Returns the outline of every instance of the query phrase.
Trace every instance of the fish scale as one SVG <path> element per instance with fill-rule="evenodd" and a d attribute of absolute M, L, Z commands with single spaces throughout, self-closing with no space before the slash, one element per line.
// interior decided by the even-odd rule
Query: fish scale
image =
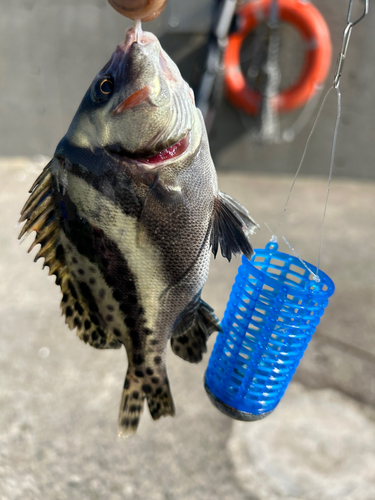
<path fill-rule="evenodd" d="M 89 88 L 66 134 L 57 147 L 53 158 L 31 188 L 31 194 L 21 213 L 21 221 L 25 221 L 20 237 L 36 231 L 38 235 L 29 250 L 37 244 L 42 245 L 35 259 L 44 258 L 62 291 L 61 308 L 69 328 L 76 329 L 80 339 L 98 349 L 126 347 L 128 364 L 118 417 L 119 432 L 125 436 L 135 433 L 146 400 L 153 420 L 175 413 L 166 367 L 166 347 L 170 339 L 173 352 L 185 360 L 196 363 L 202 359 L 209 336 L 221 328 L 212 308 L 201 299 L 201 292 L 208 275 L 211 249 L 216 257 L 219 246 L 226 259 L 242 251 L 250 259 L 252 252 L 249 236 L 257 226 L 243 207 L 229 196 L 218 190 L 216 173 L 210 154 L 207 136 L 200 111 L 195 107 L 192 92 L 154 35 L 145 32 L 137 42 L 132 28 Z"/>

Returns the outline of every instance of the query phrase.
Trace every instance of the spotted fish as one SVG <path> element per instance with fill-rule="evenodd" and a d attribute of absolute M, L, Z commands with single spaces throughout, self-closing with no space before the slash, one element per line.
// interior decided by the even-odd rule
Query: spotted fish
<path fill-rule="evenodd" d="M 108 62 L 96 77 L 84 97 L 67 133 L 58 145 L 53 158 L 32 186 L 29 198 L 21 213 L 21 221 L 25 221 L 20 237 L 36 231 L 37 235 L 30 248 L 41 244 L 35 260 L 43 257 L 62 292 L 61 308 L 69 328 L 76 329 L 80 339 L 98 349 L 126 347 L 128 366 L 118 420 L 120 434 L 129 435 L 136 431 L 145 400 L 154 419 L 175 413 L 166 370 L 166 348 L 170 338 L 173 352 L 188 362 L 199 362 L 206 349 L 206 341 L 211 333 L 221 328 L 212 308 L 199 297 L 208 275 L 210 248 L 216 256 L 220 245 L 222 255 L 230 260 L 232 254 L 243 252 L 248 258 L 253 254 L 249 236 L 257 226 L 244 208 L 232 198 L 218 190 L 216 173 L 210 154 L 207 136 L 200 111 L 195 107 L 193 93 L 154 35 L 145 32 L 137 41 L 132 27 Z"/>

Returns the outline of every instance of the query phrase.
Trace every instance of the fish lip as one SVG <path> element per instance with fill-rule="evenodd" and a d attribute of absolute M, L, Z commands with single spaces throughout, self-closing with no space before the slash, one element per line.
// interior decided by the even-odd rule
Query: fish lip
<path fill-rule="evenodd" d="M 137 41 L 136 36 L 135 27 L 129 27 L 126 32 L 125 39 L 122 43 L 118 45 L 117 49 L 120 50 L 126 54 L 131 48 L 134 42 L 135 42 L 141 46 L 144 46 L 152 43 L 159 42 L 157 37 L 153 33 L 145 31 L 142 31 L 139 41 Z"/>
<path fill-rule="evenodd" d="M 123 162 L 135 162 L 138 164 L 150 169 L 154 169 L 176 160 L 186 153 L 191 143 L 190 136 L 190 130 L 184 137 L 175 143 L 172 144 L 158 153 L 147 156 L 143 153 L 132 153 L 124 149 L 122 149 L 117 146 L 107 146 L 105 149 L 107 153 Z"/>

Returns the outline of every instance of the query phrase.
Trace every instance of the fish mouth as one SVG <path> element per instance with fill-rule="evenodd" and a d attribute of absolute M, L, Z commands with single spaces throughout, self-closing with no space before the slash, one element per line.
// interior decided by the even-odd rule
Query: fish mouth
<path fill-rule="evenodd" d="M 182 155 L 187 149 L 190 143 L 190 132 L 181 139 L 181 140 L 155 154 L 155 153 L 148 155 L 144 152 L 138 153 L 132 153 L 124 149 L 117 145 L 109 146 L 106 147 L 107 152 L 123 160 L 134 160 L 150 167 L 150 168 L 154 168 L 165 162 L 176 158 Z"/>

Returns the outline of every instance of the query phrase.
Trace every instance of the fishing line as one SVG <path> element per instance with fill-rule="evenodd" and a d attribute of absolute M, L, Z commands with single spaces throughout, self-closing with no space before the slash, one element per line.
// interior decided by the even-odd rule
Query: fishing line
<path fill-rule="evenodd" d="M 303 164 L 307 151 L 310 141 L 314 132 L 324 106 L 327 99 L 330 93 L 334 86 L 331 87 L 327 92 L 322 102 L 316 117 L 314 121 L 313 126 L 309 134 L 300 162 L 292 182 L 283 211 L 276 229 L 275 234 L 276 237 L 285 215 L 290 200 L 291 194 L 298 176 Z"/>
<path fill-rule="evenodd" d="M 336 150 L 338 131 L 340 121 L 341 117 L 341 94 L 339 84 L 336 88 L 337 96 L 337 114 L 332 147 L 330 167 L 328 184 L 325 203 L 323 215 L 323 219 L 322 223 L 320 239 L 318 260 L 317 269 L 317 276 L 319 273 L 322 247 L 324 230 L 325 224 L 326 213 L 328 202 L 333 171 L 334 162 Z"/>
<path fill-rule="evenodd" d="M 143 33 L 142 28 L 142 23 L 140 19 L 136 19 L 138 20 L 135 20 L 135 34 L 136 42 L 139 43 L 140 43 L 141 38 Z"/>
<path fill-rule="evenodd" d="M 309 135 L 298 167 L 290 188 L 284 208 L 275 232 L 272 236 L 271 241 L 277 242 L 277 234 L 284 218 L 294 186 L 304 161 L 310 141 L 314 132 L 327 99 L 332 90 L 335 89 L 337 94 L 337 113 L 332 146 L 327 190 L 323 214 L 323 218 L 320 235 L 318 261 L 316 274 L 312 273 L 314 281 L 320 282 L 318 275 L 320 267 L 323 239 L 326 215 L 331 184 L 337 143 L 338 130 L 341 117 L 341 100 L 340 83 L 341 75 L 349 44 L 352 28 L 362 20 L 367 15 L 369 8 L 369 0 L 365 0 L 365 4 L 363 14 L 354 22 L 350 21 L 352 9 L 353 0 L 350 0 L 347 15 L 347 24 L 344 30 L 341 50 L 338 57 L 333 84 L 330 89 L 326 93 L 313 124 L 313 126 Z M 283 235 L 282 238 L 302 264 L 306 266 L 295 250 L 289 243 Z"/>

